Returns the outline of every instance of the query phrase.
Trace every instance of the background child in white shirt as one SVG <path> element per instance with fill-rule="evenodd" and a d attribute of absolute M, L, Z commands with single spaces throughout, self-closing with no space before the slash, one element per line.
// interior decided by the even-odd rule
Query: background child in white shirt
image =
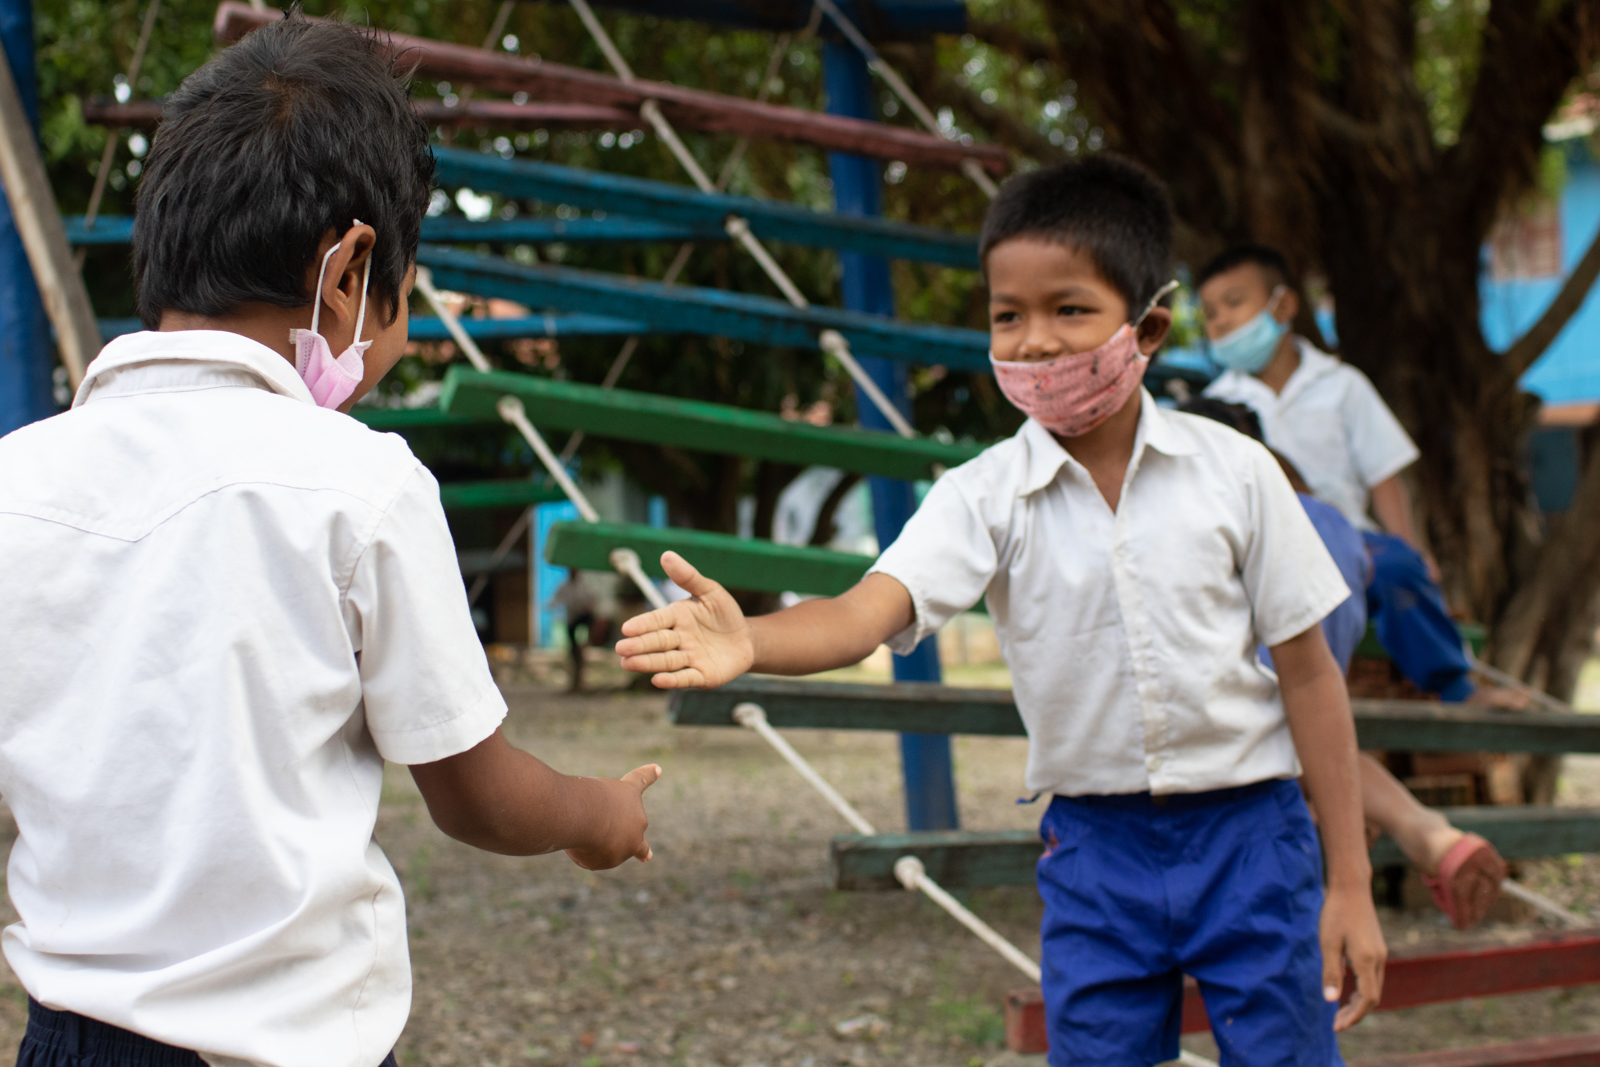
<path fill-rule="evenodd" d="M 618 780 L 568 778 L 510 745 L 498 729 L 506 711 L 476 639 L 436 483 L 398 436 L 374 433 L 342 413 L 396 363 L 407 341 L 407 300 L 433 166 L 427 135 L 381 45 L 350 27 L 289 18 L 257 31 L 198 70 L 167 100 L 139 190 L 133 249 L 145 332 L 112 341 L 92 364 L 69 412 L 0 438 L 0 787 L 18 824 L 7 884 L 21 921 L 4 931 L 5 956 L 33 1001 L 19 1064 L 162 1067 L 249 1063 L 277 1067 L 372 1067 L 387 1059 L 409 1011 L 410 979 L 402 888 L 373 836 L 385 760 L 408 764 L 438 826 L 461 841 L 509 855 L 564 850 L 592 870 L 650 857 L 641 795 L 660 770 L 645 766 Z"/>
<path fill-rule="evenodd" d="M 1225 370 L 1205 391 L 1205 396 L 1250 406 L 1259 416 L 1266 443 L 1292 461 L 1318 498 L 1337 507 L 1362 534 L 1374 562 L 1374 577 L 1367 590 L 1368 609 L 1381 641 L 1402 673 L 1420 688 L 1451 702 L 1474 699 L 1475 689 L 1460 636 L 1439 588 L 1437 566 L 1422 550 L 1415 532 L 1411 501 L 1401 473 L 1419 457 L 1417 448 L 1366 376 L 1289 330 L 1300 303 L 1282 254 L 1269 247 L 1246 244 L 1221 253 L 1196 275 L 1212 356 Z M 1508 694 L 1492 691 L 1476 695 L 1481 702 L 1502 703 Z"/>
<path fill-rule="evenodd" d="M 1171 315 L 1154 304 L 1168 278 L 1172 214 L 1160 182 L 1130 162 L 1102 156 L 1014 177 L 991 206 L 982 234 L 995 372 L 1005 394 L 1032 416 L 1017 435 L 939 479 L 899 538 L 854 590 L 747 621 L 722 587 L 670 552 L 662 565 L 693 598 L 627 621 L 618 650 L 627 669 L 652 675 L 660 688 L 719 686 L 748 670 L 799 675 L 858 662 L 885 640 L 902 652 L 986 596 L 1030 736 L 1027 787 L 1056 794 L 1043 823 L 1044 978 L 1053 1064 L 1146 1065 L 1176 1056 L 1182 973 L 1199 979 L 1226 1060 L 1254 1064 L 1337 1064 L 1334 1030 L 1351 1024 L 1378 1002 L 1384 949 L 1372 904 L 1358 796 L 1354 729 L 1341 675 L 1316 623 L 1350 594 L 1270 453 L 1212 421 L 1160 411 L 1139 383 Z M 1297 784 L 1302 777 L 1318 808 L 1331 878 L 1324 904 L 1316 838 Z M 1334 1017 L 1344 959 L 1356 972 L 1360 992 Z M 1257 644 L 1270 646 L 1278 675 L 1259 665 Z"/>

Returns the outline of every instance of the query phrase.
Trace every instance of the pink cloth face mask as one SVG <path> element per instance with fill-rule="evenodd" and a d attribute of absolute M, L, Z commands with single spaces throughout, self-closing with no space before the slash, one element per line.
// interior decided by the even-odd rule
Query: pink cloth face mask
<path fill-rule="evenodd" d="M 318 331 L 323 281 L 329 259 L 341 246 L 336 244 L 324 257 L 318 277 L 312 323 L 309 330 L 299 329 L 291 330 L 291 342 L 295 350 L 295 366 L 318 406 L 334 410 L 347 399 L 362 381 L 364 374 L 364 354 L 373 341 L 359 341 L 364 324 L 371 259 L 369 255 L 364 272 L 361 302 L 354 336 L 356 340 L 337 359 L 333 356 L 328 342 Z"/>
<path fill-rule="evenodd" d="M 1108 341 L 1094 349 L 1037 362 L 990 360 L 1001 391 L 1017 408 L 1055 434 L 1074 438 L 1091 431 L 1120 409 L 1139 386 L 1150 359 L 1138 351 L 1137 328 L 1160 299 L 1179 285 L 1175 280 L 1160 289 L 1135 322 L 1123 324 Z"/>

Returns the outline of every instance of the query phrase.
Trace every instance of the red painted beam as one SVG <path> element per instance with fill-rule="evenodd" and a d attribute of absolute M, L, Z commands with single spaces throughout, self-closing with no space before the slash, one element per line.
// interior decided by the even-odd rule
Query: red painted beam
<path fill-rule="evenodd" d="M 625 83 L 615 77 L 555 63 L 397 33 L 382 34 L 392 52 L 402 53 L 423 77 L 463 83 L 506 94 L 525 92 L 544 101 L 617 108 L 636 113 L 647 98 L 656 100 L 664 115 L 680 128 L 804 143 L 830 150 L 927 166 L 957 167 L 967 158 L 975 159 L 989 172 L 1000 176 L 1010 168 L 1005 150 L 994 144 L 962 144 L 911 129 L 755 101 L 648 80 Z M 213 32 L 219 41 L 232 42 L 252 30 L 283 17 L 273 9 L 257 10 L 238 0 L 226 0 L 218 8 Z"/>
<path fill-rule="evenodd" d="M 1600 1034 L 1585 1034 L 1485 1046 L 1474 1049 L 1388 1055 L 1349 1062 L 1349 1067 L 1600 1067 Z"/>
<path fill-rule="evenodd" d="M 1391 957 L 1387 963 L 1380 1012 L 1461 999 L 1504 995 L 1600 982 L 1600 933 L 1584 931 L 1550 936 L 1515 946 L 1497 945 L 1421 955 Z M 1007 1046 L 1017 1052 L 1044 1052 L 1045 1026 L 1042 1001 L 1036 989 L 1012 992 L 1006 999 Z M 1196 981 L 1186 977 L 1181 1032 L 1192 1033 L 1210 1030 L 1209 1021 Z M 1344 993 L 1346 1000 L 1354 990 L 1353 978 L 1347 974 Z"/>
<path fill-rule="evenodd" d="M 441 101 L 416 101 L 413 107 L 429 126 L 481 126 L 525 130 L 543 128 L 583 129 L 628 129 L 641 127 L 642 121 L 636 113 L 620 108 L 568 103 L 517 103 L 501 100 L 472 100 L 450 108 Z M 84 119 L 91 124 L 149 130 L 159 124 L 162 109 L 159 101 L 134 101 L 120 105 L 109 98 L 97 97 L 83 102 L 82 111 Z"/>

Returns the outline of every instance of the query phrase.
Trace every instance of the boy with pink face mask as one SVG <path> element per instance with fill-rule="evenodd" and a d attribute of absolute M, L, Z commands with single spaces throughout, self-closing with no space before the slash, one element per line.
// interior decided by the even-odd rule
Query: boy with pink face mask
<path fill-rule="evenodd" d="M 90 365 L 70 411 L 0 438 L 0 790 L 18 826 L 5 885 L 20 919 L 4 930 L 4 956 L 30 998 L 19 1067 L 389 1067 L 410 1007 L 411 981 L 402 885 L 373 837 L 386 762 L 405 764 L 441 831 L 487 851 L 523 855 L 563 850 L 589 870 L 650 858 L 642 793 L 661 773 L 653 764 L 616 779 L 567 777 L 510 744 L 500 728 L 507 711 L 474 630 L 437 483 L 397 435 L 375 433 L 344 413 L 394 365 L 406 347 L 408 298 L 433 169 L 428 128 L 412 111 L 404 78 L 373 33 L 289 15 L 222 51 L 170 94 L 140 181 L 133 241 L 143 332 L 114 339 Z"/>
<path fill-rule="evenodd" d="M 1350 593 L 1273 457 L 1256 442 L 1205 419 L 1160 410 L 1139 383 L 1170 325 L 1170 312 L 1155 303 L 1167 289 L 1172 221 L 1164 187 L 1136 164 L 1103 155 L 1014 177 L 991 205 L 980 242 L 990 294 L 992 356 L 999 386 L 1030 417 L 1019 432 L 938 480 L 900 537 L 852 591 L 748 620 L 721 586 L 669 552 L 662 565 L 693 598 L 627 621 L 617 649 L 627 670 L 651 674 L 658 688 L 716 687 L 748 671 L 801 675 L 858 662 L 883 642 L 902 652 L 986 597 L 1030 738 L 1026 787 L 1054 795 L 1042 822 L 1043 972 L 1052 1065 L 1148 1065 L 1176 1057 L 1183 973 L 1199 979 L 1225 1063 L 1337 1065 L 1336 1035 L 1378 1003 L 1385 950 L 1373 907 L 1357 785 L 1355 732 L 1342 679 L 1317 623 Z M 1329 876 L 1325 895 L 1318 846 L 1300 782 L 1318 808 Z M 1336 1007 L 1345 961 L 1354 967 L 1358 990 L 1345 1008 Z M 1270 647 L 1277 674 L 1257 661 L 1257 645 Z"/>

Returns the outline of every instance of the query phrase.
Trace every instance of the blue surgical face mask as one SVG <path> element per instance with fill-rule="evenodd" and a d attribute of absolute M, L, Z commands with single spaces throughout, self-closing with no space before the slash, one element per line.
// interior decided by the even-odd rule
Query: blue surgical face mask
<path fill-rule="evenodd" d="M 1254 374 L 1265 368 L 1271 360 L 1280 342 L 1288 330 L 1288 324 L 1280 322 L 1273 315 L 1286 289 L 1283 285 L 1275 287 L 1267 304 L 1260 313 L 1244 324 L 1223 337 L 1207 342 L 1210 358 L 1221 367 Z"/>

